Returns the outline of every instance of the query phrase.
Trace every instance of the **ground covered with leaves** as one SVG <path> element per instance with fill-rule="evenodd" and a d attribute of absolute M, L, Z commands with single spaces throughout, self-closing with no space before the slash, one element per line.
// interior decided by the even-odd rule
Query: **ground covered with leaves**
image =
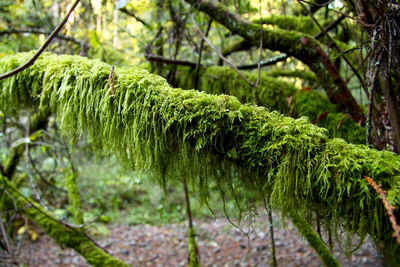
<path fill-rule="evenodd" d="M 98 242 L 112 254 L 133 266 L 187 266 L 186 223 L 180 223 L 156 225 L 141 224 L 130 226 L 122 224 L 118 225 L 107 225 L 109 234 L 97 237 Z M 234 227 L 225 219 L 221 219 L 201 221 L 194 221 L 197 232 L 197 238 L 203 266 L 269 266 L 270 254 L 270 238 L 268 232 L 268 221 L 266 216 L 259 216 L 252 223 L 252 230 L 247 237 L 242 231 Z M 321 262 L 318 256 L 299 235 L 290 222 L 284 224 L 275 216 L 275 237 L 278 266 L 322 266 Z M 19 251 L 19 259 L 28 266 L 89 266 L 84 259 L 71 249 L 62 249 L 44 234 L 35 242 L 25 239 Z M 383 264 L 380 257 L 370 242 L 366 240 L 361 248 L 348 257 L 337 244 L 333 251 L 333 255 L 337 258 L 342 266 L 382 266 Z M 245 226 L 243 230 L 249 230 Z"/>

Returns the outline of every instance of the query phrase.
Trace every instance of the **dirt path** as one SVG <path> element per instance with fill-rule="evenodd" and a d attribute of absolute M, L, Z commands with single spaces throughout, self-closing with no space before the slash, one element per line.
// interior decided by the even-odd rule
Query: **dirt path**
<path fill-rule="evenodd" d="M 104 237 L 99 238 L 99 243 L 114 255 L 133 266 L 186 266 L 187 259 L 186 230 L 185 223 L 160 226 L 140 225 L 135 226 L 109 225 L 110 234 Z M 211 220 L 206 222 L 196 221 L 195 225 L 198 235 L 197 239 L 201 254 L 201 259 L 203 266 L 269 266 L 270 250 L 268 230 L 265 217 L 257 219 L 253 224 L 254 228 L 248 238 L 239 230 L 231 226 L 225 219 Z M 297 233 L 289 223 L 284 229 L 277 219 L 275 230 L 275 238 L 277 253 L 278 266 L 322 266 L 317 255 Z M 83 259 L 72 250 L 68 249 L 61 250 L 52 240 L 43 234 L 37 242 L 26 242 L 21 248 L 20 259 L 28 266 L 88 266 Z M 370 242 L 365 242 L 362 247 L 348 259 L 339 248 L 334 249 L 334 254 L 339 260 L 342 266 L 382 266 L 381 259 Z"/>

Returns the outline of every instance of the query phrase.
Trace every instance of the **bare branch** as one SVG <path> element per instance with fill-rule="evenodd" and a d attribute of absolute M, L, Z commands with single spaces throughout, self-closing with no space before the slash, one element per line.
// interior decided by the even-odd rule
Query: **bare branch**
<path fill-rule="evenodd" d="M 80 1 L 81 0 L 76 0 L 73 4 L 61 23 L 56 28 L 32 57 L 26 62 L 20 66 L 9 72 L 0 75 L 0 80 L 10 77 L 18 73 L 19 72 L 24 70 L 33 64 L 36 60 L 44 51 L 49 45 L 51 42 L 57 35 L 66 23 L 67 22 L 69 17 L 72 13 L 73 11 Z"/>
<path fill-rule="evenodd" d="M 238 66 L 238 69 L 243 70 L 253 69 L 258 68 L 258 65 L 260 65 L 260 67 L 271 66 L 269 65 L 274 65 L 279 62 L 284 61 L 289 57 L 284 53 L 283 53 L 273 57 L 272 57 L 264 61 L 261 61 L 254 64 L 244 65 L 242 65 Z"/>
<path fill-rule="evenodd" d="M 132 17 L 136 20 L 143 24 L 146 27 L 151 30 L 152 29 L 151 25 L 146 22 L 142 19 L 135 15 L 137 14 L 133 13 L 135 12 L 129 11 L 124 7 L 125 8 L 118 9 L 118 10 L 127 15 Z"/>
<path fill-rule="evenodd" d="M 0 36 L 7 35 L 23 33 L 38 34 L 43 34 L 48 35 L 52 33 L 47 31 L 36 29 L 10 29 L 8 30 L 0 31 Z M 54 37 L 61 40 L 68 41 L 76 44 L 81 45 L 83 44 L 83 41 L 81 41 L 69 36 L 59 34 Z M 88 46 L 88 44 L 84 44 L 86 46 Z"/>
<path fill-rule="evenodd" d="M 160 62 L 170 64 L 180 65 L 187 66 L 194 68 L 196 67 L 196 63 L 188 61 L 182 60 L 176 60 L 164 57 L 159 55 L 151 54 L 146 54 L 145 56 L 147 60 L 156 62 Z"/>
<path fill-rule="evenodd" d="M 196 22 L 191 14 L 190 13 L 190 17 L 193 23 L 201 35 L 202 37 L 207 43 L 222 60 L 234 69 L 243 80 L 251 86 L 254 87 L 254 84 L 247 79 L 240 71 L 237 67 L 236 65 L 235 65 L 221 54 L 221 52 L 212 44 L 201 30 L 199 26 Z"/>

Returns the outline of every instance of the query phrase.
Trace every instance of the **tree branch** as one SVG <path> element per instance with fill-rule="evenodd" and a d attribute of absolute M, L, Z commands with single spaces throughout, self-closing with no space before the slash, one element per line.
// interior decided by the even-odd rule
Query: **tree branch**
<path fill-rule="evenodd" d="M 356 122 L 364 122 L 364 115 L 362 110 L 352 95 L 346 84 L 341 77 L 339 72 L 329 58 L 323 51 L 318 41 L 308 35 L 297 32 L 280 29 L 263 29 L 263 47 L 275 51 L 279 51 L 285 53 L 298 59 L 308 66 L 318 77 L 331 102 L 335 104 L 337 109 L 345 113 L 349 113 Z M 259 44 L 260 32 L 260 25 L 253 24 L 238 15 L 231 12 L 222 5 L 210 0 L 186 0 L 189 4 L 198 6 L 199 10 L 207 14 L 215 20 L 229 29 L 232 33 L 237 34 L 244 38 L 248 42 L 254 46 Z"/>
<path fill-rule="evenodd" d="M 18 34 L 21 33 L 43 34 L 47 35 L 51 34 L 50 32 L 42 30 L 34 29 L 25 29 L 27 30 L 21 29 L 10 29 L 8 30 L 0 31 L 0 36 L 4 35 L 8 35 L 16 33 Z M 84 41 L 80 41 L 72 37 L 58 34 L 58 35 L 54 37 L 56 38 L 74 43 L 80 45 L 82 45 Z M 84 44 L 86 46 L 88 46 L 88 44 Z"/>
<path fill-rule="evenodd" d="M 251 86 L 254 87 L 254 84 L 247 79 L 246 76 L 243 75 L 237 67 L 236 65 L 235 65 L 221 54 L 221 52 L 212 44 L 201 30 L 199 26 L 194 19 L 192 15 L 190 15 L 190 17 L 193 23 L 201 35 L 202 37 L 207 43 L 221 59 L 235 70 L 243 80 Z"/>
<path fill-rule="evenodd" d="M 66 23 L 67 22 L 70 15 L 71 15 L 73 11 L 80 1 L 81 0 L 76 0 L 73 4 L 61 23 L 56 28 L 42 45 L 33 56 L 32 58 L 31 58 L 26 62 L 20 66 L 14 69 L 9 72 L 0 75 L 0 80 L 10 77 L 27 68 L 33 64 L 37 58 L 41 55 L 51 42 L 57 35 Z"/>
<path fill-rule="evenodd" d="M 182 60 L 176 60 L 164 57 L 159 55 L 151 54 L 146 54 L 145 57 L 147 60 L 155 62 L 163 62 L 161 63 L 187 66 L 194 68 L 196 67 L 196 63 L 188 61 Z"/>
<path fill-rule="evenodd" d="M 271 66 L 269 65 L 274 65 L 279 62 L 285 61 L 288 57 L 285 53 L 283 53 L 273 57 L 272 57 L 264 61 L 260 61 L 260 67 Z M 243 65 L 238 66 L 238 69 L 243 70 L 253 69 L 258 68 L 258 63 L 253 63 L 255 64 Z"/>
<path fill-rule="evenodd" d="M 143 24 L 146 27 L 151 30 L 152 28 L 153 27 L 142 19 L 137 16 L 132 11 L 128 11 L 124 6 L 124 8 L 118 9 L 118 10 L 127 15 L 132 17 L 136 20 Z"/>

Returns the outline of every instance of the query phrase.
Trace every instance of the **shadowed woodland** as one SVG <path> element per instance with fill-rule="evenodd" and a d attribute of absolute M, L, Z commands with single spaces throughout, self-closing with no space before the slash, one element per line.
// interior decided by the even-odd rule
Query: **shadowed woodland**
<path fill-rule="evenodd" d="M 263 220 L 268 221 L 269 257 L 262 263 L 277 266 L 273 215 L 293 225 L 326 266 L 340 266 L 338 259 L 332 252 L 336 245 L 344 248 L 344 253 L 351 255 L 367 240 L 373 243 L 385 266 L 397 266 L 400 262 L 400 229 L 398 225 L 400 198 L 400 37 L 400 5 L 398 1 L 329 1 L 325 0 L 297 1 L 186 0 L 130 1 L 84 0 L 66 1 L 29 0 L 0 2 L 0 236 L 0 261 L 7 266 L 26 266 L 20 255 L 22 239 L 35 242 L 39 235 L 48 235 L 62 247 L 72 248 L 92 266 L 130 266 L 99 243 L 99 236 L 106 240 L 109 225 L 166 224 L 185 221 L 187 229 L 187 266 L 201 266 L 205 259 L 201 258 L 195 219 L 223 217 L 246 234 L 242 226 L 264 211 Z"/>

